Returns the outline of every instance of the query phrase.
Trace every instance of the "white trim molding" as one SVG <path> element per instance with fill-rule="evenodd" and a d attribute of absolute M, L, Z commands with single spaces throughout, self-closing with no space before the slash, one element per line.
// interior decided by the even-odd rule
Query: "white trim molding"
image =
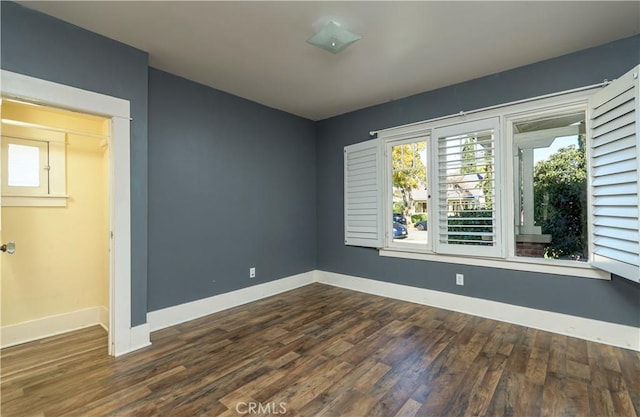
<path fill-rule="evenodd" d="M 150 328 L 148 323 L 145 323 L 131 328 L 129 333 L 130 337 L 129 344 L 129 351 L 120 353 L 122 354 L 128 353 L 151 345 L 150 336 Z"/>
<path fill-rule="evenodd" d="M 110 292 L 109 311 L 110 315 L 109 326 L 109 354 L 117 356 L 133 350 L 132 340 L 139 340 L 137 336 L 133 337 L 132 332 L 142 332 L 149 327 L 137 326 L 134 331 L 131 326 L 131 265 L 130 144 L 130 101 L 49 81 L 48 81 L 1 69 L 0 88 L 1 96 L 19 100 L 97 115 L 111 119 L 111 130 L 109 140 L 110 162 L 110 229 L 113 235 L 110 245 Z"/>
<path fill-rule="evenodd" d="M 42 318 L 6 326 L 0 328 L 0 348 L 5 348 L 64 333 L 97 325 L 99 325 L 105 329 L 108 329 L 108 318 L 107 309 L 103 306 L 98 306 Z"/>
<path fill-rule="evenodd" d="M 390 248 L 379 250 L 379 256 L 390 257 L 456 264 L 460 264 L 521 271 L 530 272 L 599 279 L 608 280 L 612 279 L 610 273 L 594 267 L 588 263 L 560 260 L 554 260 L 520 257 L 522 258 L 493 259 L 468 256 L 464 257 L 422 252 L 412 252 L 408 251 L 404 248 L 401 250 Z"/>
<path fill-rule="evenodd" d="M 32 77 L 6 70 L 1 70 L 2 96 L 9 98 L 13 98 L 39 104 L 47 105 L 59 103 L 63 105 L 65 109 L 105 116 L 130 118 L 130 105 L 128 100 L 122 99 L 88 91 L 78 88 Z M 38 91 L 37 96 L 32 93 Z M 105 98 L 110 99 L 106 103 Z"/>
<path fill-rule="evenodd" d="M 303 273 L 253 286 L 170 307 L 147 313 L 147 321 L 151 331 L 155 331 L 241 305 L 266 298 L 284 292 L 313 283 L 315 275 L 315 271 Z"/>
<path fill-rule="evenodd" d="M 468 314 L 524 326 L 628 349 L 640 351 L 640 328 L 552 312 L 545 311 L 498 302 L 454 294 L 357 277 L 322 271 L 316 271 L 316 282 L 362 292 Z"/>
<path fill-rule="evenodd" d="M 147 323 L 130 328 L 128 333 L 129 339 L 125 341 L 128 350 L 118 353 L 122 355 L 151 345 L 150 332 L 155 331 L 275 295 L 314 283 L 319 283 L 371 294 L 463 313 L 524 326 L 619 347 L 640 351 L 640 328 L 552 312 L 460 295 L 318 270 L 314 270 L 265 283 L 147 313 Z M 105 307 L 96 307 L 0 328 L 1 348 L 7 347 L 95 325 L 108 328 L 108 315 Z"/>
<path fill-rule="evenodd" d="M 100 306 L 99 319 L 99 323 L 102 328 L 107 332 L 109 331 L 109 324 L 110 316 L 108 308 L 104 306 L 102 306 L 101 308 Z"/>
<path fill-rule="evenodd" d="M 1 203 L 2 207 L 66 207 L 68 196 L 64 195 L 59 196 L 55 195 L 25 196 L 17 196 L 3 195 Z"/>

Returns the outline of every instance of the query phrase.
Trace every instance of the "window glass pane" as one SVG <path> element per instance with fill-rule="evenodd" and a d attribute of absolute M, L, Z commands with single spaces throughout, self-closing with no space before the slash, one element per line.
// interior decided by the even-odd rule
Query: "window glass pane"
<path fill-rule="evenodd" d="M 392 228 L 394 242 L 419 243 L 423 245 L 428 242 L 427 211 L 428 198 L 427 181 L 427 144 L 425 140 L 392 146 L 392 175 L 393 193 L 392 197 L 393 211 Z"/>
<path fill-rule="evenodd" d="M 588 261 L 587 204 L 587 170 L 585 154 L 585 136 L 584 111 L 514 123 L 514 147 L 517 154 L 514 158 L 514 172 L 516 177 L 515 252 L 517 256 L 584 261 Z"/>
<path fill-rule="evenodd" d="M 9 186 L 20 187 L 40 187 L 40 148 L 35 146 L 29 146 L 14 144 L 8 144 L 8 175 L 7 180 Z"/>
<path fill-rule="evenodd" d="M 441 244 L 460 245 L 494 246 L 496 236 L 495 213 L 494 207 L 495 185 L 494 170 L 495 158 L 494 151 L 495 139 L 493 130 L 439 138 L 438 147 L 439 151 L 440 239 Z"/>

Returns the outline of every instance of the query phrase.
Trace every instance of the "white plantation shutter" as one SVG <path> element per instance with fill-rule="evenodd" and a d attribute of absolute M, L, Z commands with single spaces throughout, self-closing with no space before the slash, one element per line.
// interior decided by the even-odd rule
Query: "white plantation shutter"
<path fill-rule="evenodd" d="M 345 218 L 345 244 L 350 245 L 381 248 L 383 246 L 382 193 L 382 155 L 380 141 L 376 139 L 344 147 L 344 196 Z"/>
<path fill-rule="evenodd" d="M 434 152 L 437 156 L 437 190 L 435 202 L 437 221 L 436 252 L 447 253 L 474 256 L 501 256 L 500 217 L 500 191 L 496 184 L 499 177 L 496 148 L 498 139 L 499 118 L 457 124 L 435 130 Z"/>
<path fill-rule="evenodd" d="M 640 231 L 639 218 L 640 214 L 639 169 L 640 136 L 637 131 L 640 123 L 638 74 L 640 67 L 637 67 L 591 97 L 589 102 L 591 125 L 590 131 L 591 161 L 591 187 L 593 222 L 593 265 L 636 282 L 640 282 Z"/>

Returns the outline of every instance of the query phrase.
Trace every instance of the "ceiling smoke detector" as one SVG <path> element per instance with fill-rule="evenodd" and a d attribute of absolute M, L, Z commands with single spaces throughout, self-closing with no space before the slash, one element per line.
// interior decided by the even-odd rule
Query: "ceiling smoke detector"
<path fill-rule="evenodd" d="M 332 53 L 336 54 L 361 38 L 361 36 L 355 34 L 343 28 L 336 21 L 329 21 L 322 26 L 322 28 L 313 36 L 306 41 L 309 43 Z"/>

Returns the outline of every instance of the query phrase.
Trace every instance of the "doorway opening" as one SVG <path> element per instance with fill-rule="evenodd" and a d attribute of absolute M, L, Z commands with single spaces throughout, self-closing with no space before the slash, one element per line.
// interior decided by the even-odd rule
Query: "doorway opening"
<path fill-rule="evenodd" d="M 109 167 L 109 182 L 110 244 L 109 345 L 109 355 L 118 356 L 149 345 L 149 328 L 146 323 L 135 326 L 131 326 L 131 289 L 132 285 L 131 262 L 131 182 L 130 151 L 130 102 L 126 100 L 4 70 L 0 70 L 1 77 L 0 90 L 2 97 L 11 99 L 100 116 L 110 120 Z"/>
<path fill-rule="evenodd" d="M 2 207 L 1 218 L 3 238 L 17 243 L 15 255 L 5 257 L 2 262 L 1 325 L 3 332 L 2 347 L 10 346 L 99 324 L 109 333 L 110 253 L 109 172 L 109 138 L 110 122 L 107 118 L 4 98 L 2 102 Z"/>

